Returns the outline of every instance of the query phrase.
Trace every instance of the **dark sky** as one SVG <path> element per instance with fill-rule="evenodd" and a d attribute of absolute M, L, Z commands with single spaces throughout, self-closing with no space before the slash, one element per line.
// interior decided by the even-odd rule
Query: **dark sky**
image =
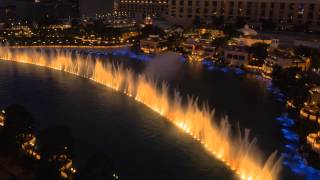
<path fill-rule="evenodd" d="M 112 10 L 113 6 L 113 0 L 79 0 L 80 2 L 80 8 L 81 14 L 88 15 L 94 15 L 96 13 L 100 13 L 110 12 Z"/>

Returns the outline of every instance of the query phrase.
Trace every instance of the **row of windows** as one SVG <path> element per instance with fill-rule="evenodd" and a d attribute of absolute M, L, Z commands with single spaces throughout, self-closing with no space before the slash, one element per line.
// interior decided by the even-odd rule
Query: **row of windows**
<path fill-rule="evenodd" d="M 240 15 L 251 15 L 254 11 L 253 12 L 251 8 L 245 9 L 240 9 L 240 8 L 236 10 L 232 8 L 231 8 L 227 11 L 230 13 L 227 13 L 232 15 L 236 13 Z M 275 14 L 273 10 L 268 11 L 261 9 L 259 15 L 262 16 L 267 16 L 269 13 L 269 16 L 273 16 Z M 298 18 L 303 18 L 305 13 L 303 12 L 298 12 L 296 13 L 293 11 L 286 13 L 289 15 L 287 16 L 292 16 L 297 15 Z M 203 9 L 203 14 L 207 14 L 210 13 L 214 14 L 218 13 L 217 9 L 210 10 L 206 8 Z M 186 11 L 186 12 L 191 13 L 195 12 L 196 13 L 201 13 L 201 8 L 191 9 L 193 8 L 188 8 Z M 313 11 L 309 11 L 306 17 L 309 18 L 313 18 L 314 14 L 314 12 Z M 279 15 L 282 16 L 285 14 L 284 11 L 279 11 Z M 181 13 L 185 12 L 185 10 L 184 8 L 180 8 L 179 11 Z M 224 8 L 220 9 L 220 14 L 224 14 Z M 320 15 L 320 10 L 319 13 Z"/>
<path fill-rule="evenodd" d="M 320 25 L 320 18 L 317 20 L 313 20 L 307 19 L 309 20 L 303 20 L 299 19 L 295 20 L 294 19 L 293 17 L 284 18 L 280 17 L 281 18 L 277 18 L 271 17 L 273 18 L 261 17 L 252 17 L 248 16 L 246 17 L 242 17 L 246 20 L 257 20 L 261 22 L 264 20 L 274 20 L 272 21 L 277 22 L 280 24 L 293 24 L 291 23 L 300 24 L 305 24 L 303 23 L 311 24 L 315 24 Z M 173 13 L 172 12 L 171 17 L 177 18 L 175 17 L 183 18 L 187 17 L 188 18 L 195 18 L 196 16 L 197 15 L 187 14 L 188 15 L 181 14 L 175 15 L 177 14 Z M 238 16 L 234 16 L 230 15 L 225 17 L 222 16 L 221 18 L 229 20 L 234 20 L 238 18 Z M 220 16 L 212 15 L 213 16 L 207 15 L 205 15 L 201 17 L 205 19 L 218 19 L 216 18 Z"/>
<path fill-rule="evenodd" d="M 305 18 L 312 19 L 318 17 L 319 20 L 320 18 L 320 9 L 317 10 L 319 11 L 307 11 L 309 12 L 301 11 L 282 11 L 284 10 L 275 11 L 272 9 L 267 10 L 263 9 L 258 10 L 253 8 L 249 8 L 245 9 L 237 8 L 238 9 L 231 8 L 227 9 L 227 11 L 223 8 L 222 8 L 218 10 L 217 8 L 209 9 L 205 7 L 204 9 L 197 7 L 199 8 L 189 8 L 187 9 L 183 8 L 179 8 L 178 11 L 181 15 L 185 12 L 189 14 L 193 14 L 194 13 L 199 15 L 201 14 L 206 15 L 211 14 L 224 16 L 229 15 L 250 16 L 255 16 L 272 17 L 276 15 L 276 16 L 281 17 L 290 17 L 294 18 L 295 17 L 299 19 Z M 176 13 L 176 8 L 172 8 L 170 13 Z"/>
<path fill-rule="evenodd" d="M 228 7 L 242 7 L 246 6 L 247 7 L 251 7 L 254 5 L 263 9 L 264 7 L 265 9 L 268 5 L 271 8 L 277 7 L 275 6 L 278 5 L 279 9 L 285 9 L 286 7 L 291 10 L 296 10 L 296 9 L 300 10 L 305 9 L 314 10 L 316 5 L 317 4 L 297 3 L 278 3 L 270 2 L 272 3 L 260 2 L 250 2 L 250 1 L 245 3 L 243 2 L 239 2 L 235 3 L 234 1 L 229 1 L 228 4 L 225 4 L 224 1 L 220 1 L 219 5 L 223 7 L 224 6 L 228 5 Z M 201 2 L 203 1 L 196 0 L 198 1 L 193 1 L 191 0 L 187 1 L 183 0 L 179 0 L 179 4 L 180 6 L 184 6 L 186 2 L 187 7 L 188 6 L 201 6 Z M 204 6 L 207 7 L 211 5 L 211 6 L 216 7 L 218 6 L 218 1 L 204 1 Z M 177 4 L 177 0 L 172 0 L 171 3 L 172 6 L 176 6 Z"/>

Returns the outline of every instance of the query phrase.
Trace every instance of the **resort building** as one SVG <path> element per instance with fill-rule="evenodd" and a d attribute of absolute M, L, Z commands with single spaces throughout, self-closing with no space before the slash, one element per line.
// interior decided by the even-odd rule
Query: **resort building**
<path fill-rule="evenodd" d="M 320 123 L 320 86 L 316 86 L 316 87 L 311 88 L 309 92 L 310 93 L 307 102 L 304 103 L 304 107 L 300 110 L 300 116 L 306 119 Z"/>
<path fill-rule="evenodd" d="M 292 67 L 297 67 L 301 69 L 302 71 L 306 71 L 309 70 L 311 64 L 311 60 L 308 58 L 297 56 L 293 56 L 285 50 L 284 50 L 280 52 L 274 52 L 269 54 L 265 61 L 265 62 L 262 67 L 262 75 L 266 78 L 271 78 L 271 74 L 273 70 L 273 69 L 276 65 L 279 66 L 284 69 Z"/>
<path fill-rule="evenodd" d="M 189 54 L 188 58 L 189 60 L 193 60 L 200 61 L 204 59 L 210 59 L 214 58 L 217 54 L 217 52 L 216 48 L 212 46 L 211 39 L 203 39 L 201 38 L 196 34 L 193 35 L 189 34 L 190 36 L 181 44 L 185 52 Z"/>
<path fill-rule="evenodd" d="M 200 20 L 201 22 L 212 23 L 218 18 L 224 19 L 224 21 L 230 22 L 234 22 L 238 19 L 241 18 L 249 22 L 261 22 L 265 20 L 270 20 L 279 25 L 282 30 L 294 25 L 309 24 L 313 26 L 320 26 L 320 1 L 316 0 L 169 0 L 168 5 L 168 20 L 174 23 L 187 26 L 192 24 L 196 20 Z"/>
<path fill-rule="evenodd" d="M 229 46 L 224 52 L 224 58 L 225 62 L 229 64 L 231 66 L 239 67 L 248 65 L 250 60 L 250 54 L 247 46 Z"/>
<path fill-rule="evenodd" d="M 168 6 L 167 8 L 168 1 L 166 0 L 117 0 L 117 7 L 119 14 L 124 14 L 130 16 L 137 17 L 141 17 L 152 16 L 150 17 L 157 16 L 165 16 L 167 13 Z"/>
<path fill-rule="evenodd" d="M 46 17 L 62 18 L 75 17 L 79 17 L 79 0 L 62 0 L 64 1 L 58 0 L 35 0 L 34 3 L 37 10 L 41 12 L 41 14 L 45 14 Z"/>
<path fill-rule="evenodd" d="M 270 50 L 273 50 L 279 47 L 279 44 L 280 40 L 278 39 L 271 38 L 268 36 L 261 35 L 257 33 L 254 29 L 249 28 L 249 26 L 245 24 L 244 28 L 239 29 L 238 32 L 239 30 L 242 34 L 237 40 L 241 46 L 252 46 L 253 44 L 260 43 L 268 44 L 270 48 Z"/>
<path fill-rule="evenodd" d="M 157 35 L 150 35 L 148 38 L 140 40 L 140 50 L 145 53 L 150 54 L 154 54 L 162 52 L 168 49 L 166 45 L 166 42 L 168 42 Z"/>
<path fill-rule="evenodd" d="M 307 143 L 311 146 L 312 150 L 313 150 L 318 153 L 320 154 L 320 131 L 319 131 L 315 133 L 312 133 L 308 134 L 307 139 Z"/>
<path fill-rule="evenodd" d="M 311 48 L 318 49 L 319 52 L 320 50 L 320 39 L 316 38 L 312 39 L 313 40 L 304 39 L 300 38 L 302 39 L 298 39 L 294 40 L 294 46 L 302 46 Z"/>

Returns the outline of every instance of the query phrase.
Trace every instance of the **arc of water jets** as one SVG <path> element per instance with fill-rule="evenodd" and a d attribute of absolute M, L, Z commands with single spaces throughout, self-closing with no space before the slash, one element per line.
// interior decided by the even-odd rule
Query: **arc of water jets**
<path fill-rule="evenodd" d="M 132 70 L 119 65 L 112 64 L 109 62 L 105 62 L 96 57 L 76 54 L 66 50 L 56 49 L 35 49 L 29 48 L 15 49 L 5 46 L 0 46 L 0 59 L 3 60 L 36 65 L 70 73 L 79 76 L 90 79 L 131 97 L 155 111 L 188 134 L 197 141 L 202 144 L 205 149 L 217 158 L 222 161 L 242 179 L 274 180 L 277 179 L 281 169 L 281 164 L 282 158 L 278 158 L 276 151 L 270 155 L 268 159 L 263 163 L 260 152 L 257 147 L 255 138 L 250 139 L 250 131 L 245 129 L 243 135 L 238 125 L 237 132 L 237 136 L 232 136 L 231 131 L 231 126 L 226 118 L 221 119 L 219 124 L 214 118 L 214 111 L 210 109 L 207 104 L 200 106 L 197 98 L 187 97 L 187 104 L 183 106 L 181 94 L 176 90 L 172 99 L 170 98 L 168 84 L 163 81 L 160 85 L 157 81 L 142 74 L 136 75 Z"/>

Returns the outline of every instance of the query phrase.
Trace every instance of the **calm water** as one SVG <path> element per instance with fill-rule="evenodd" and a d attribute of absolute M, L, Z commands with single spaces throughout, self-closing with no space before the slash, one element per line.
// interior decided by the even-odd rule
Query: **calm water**
<path fill-rule="evenodd" d="M 86 159 L 96 152 L 105 151 L 115 162 L 123 179 L 223 179 L 234 179 L 234 175 L 220 163 L 206 154 L 200 145 L 147 108 L 127 97 L 88 80 L 64 73 L 29 65 L 4 62 L 0 61 L 0 105 L 4 106 L 13 103 L 19 103 L 25 105 L 29 111 L 33 113 L 36 123 L 36 128 L 41 129 L 49 126 L 62 124 L 70 127 L 76 140 L 75 149 L 75 160 L 78 167 L 85 163 Z M 161 79 L 167 80 L 172 88 L 178 88 L 184 95 L 189 94 L 199 96 L 200 100 L 207 100 L 211 107 L 215 107 L 217 117 L 227 115 L 233 124 L 240 122 L 241 127 L 252 129 L 252 134 L 259 138 L 258 143 L 263 150 L 264 157 L 283 146 L 279 124 L 275 121 L 275 117 L 279 116 L 282 110 L 281 105 L 272 99 L 263 83 L 245 75 L 237 76 L 232 73 L 212 72 L 205 71 L 201 65 L 191 65 L 172 62 L 161 62 L 157 60 L 151 63 L 143 64 L 129 62 L 127 64 L 135 68 L 137 72 L 142 72 L 154 75 Z"/>

